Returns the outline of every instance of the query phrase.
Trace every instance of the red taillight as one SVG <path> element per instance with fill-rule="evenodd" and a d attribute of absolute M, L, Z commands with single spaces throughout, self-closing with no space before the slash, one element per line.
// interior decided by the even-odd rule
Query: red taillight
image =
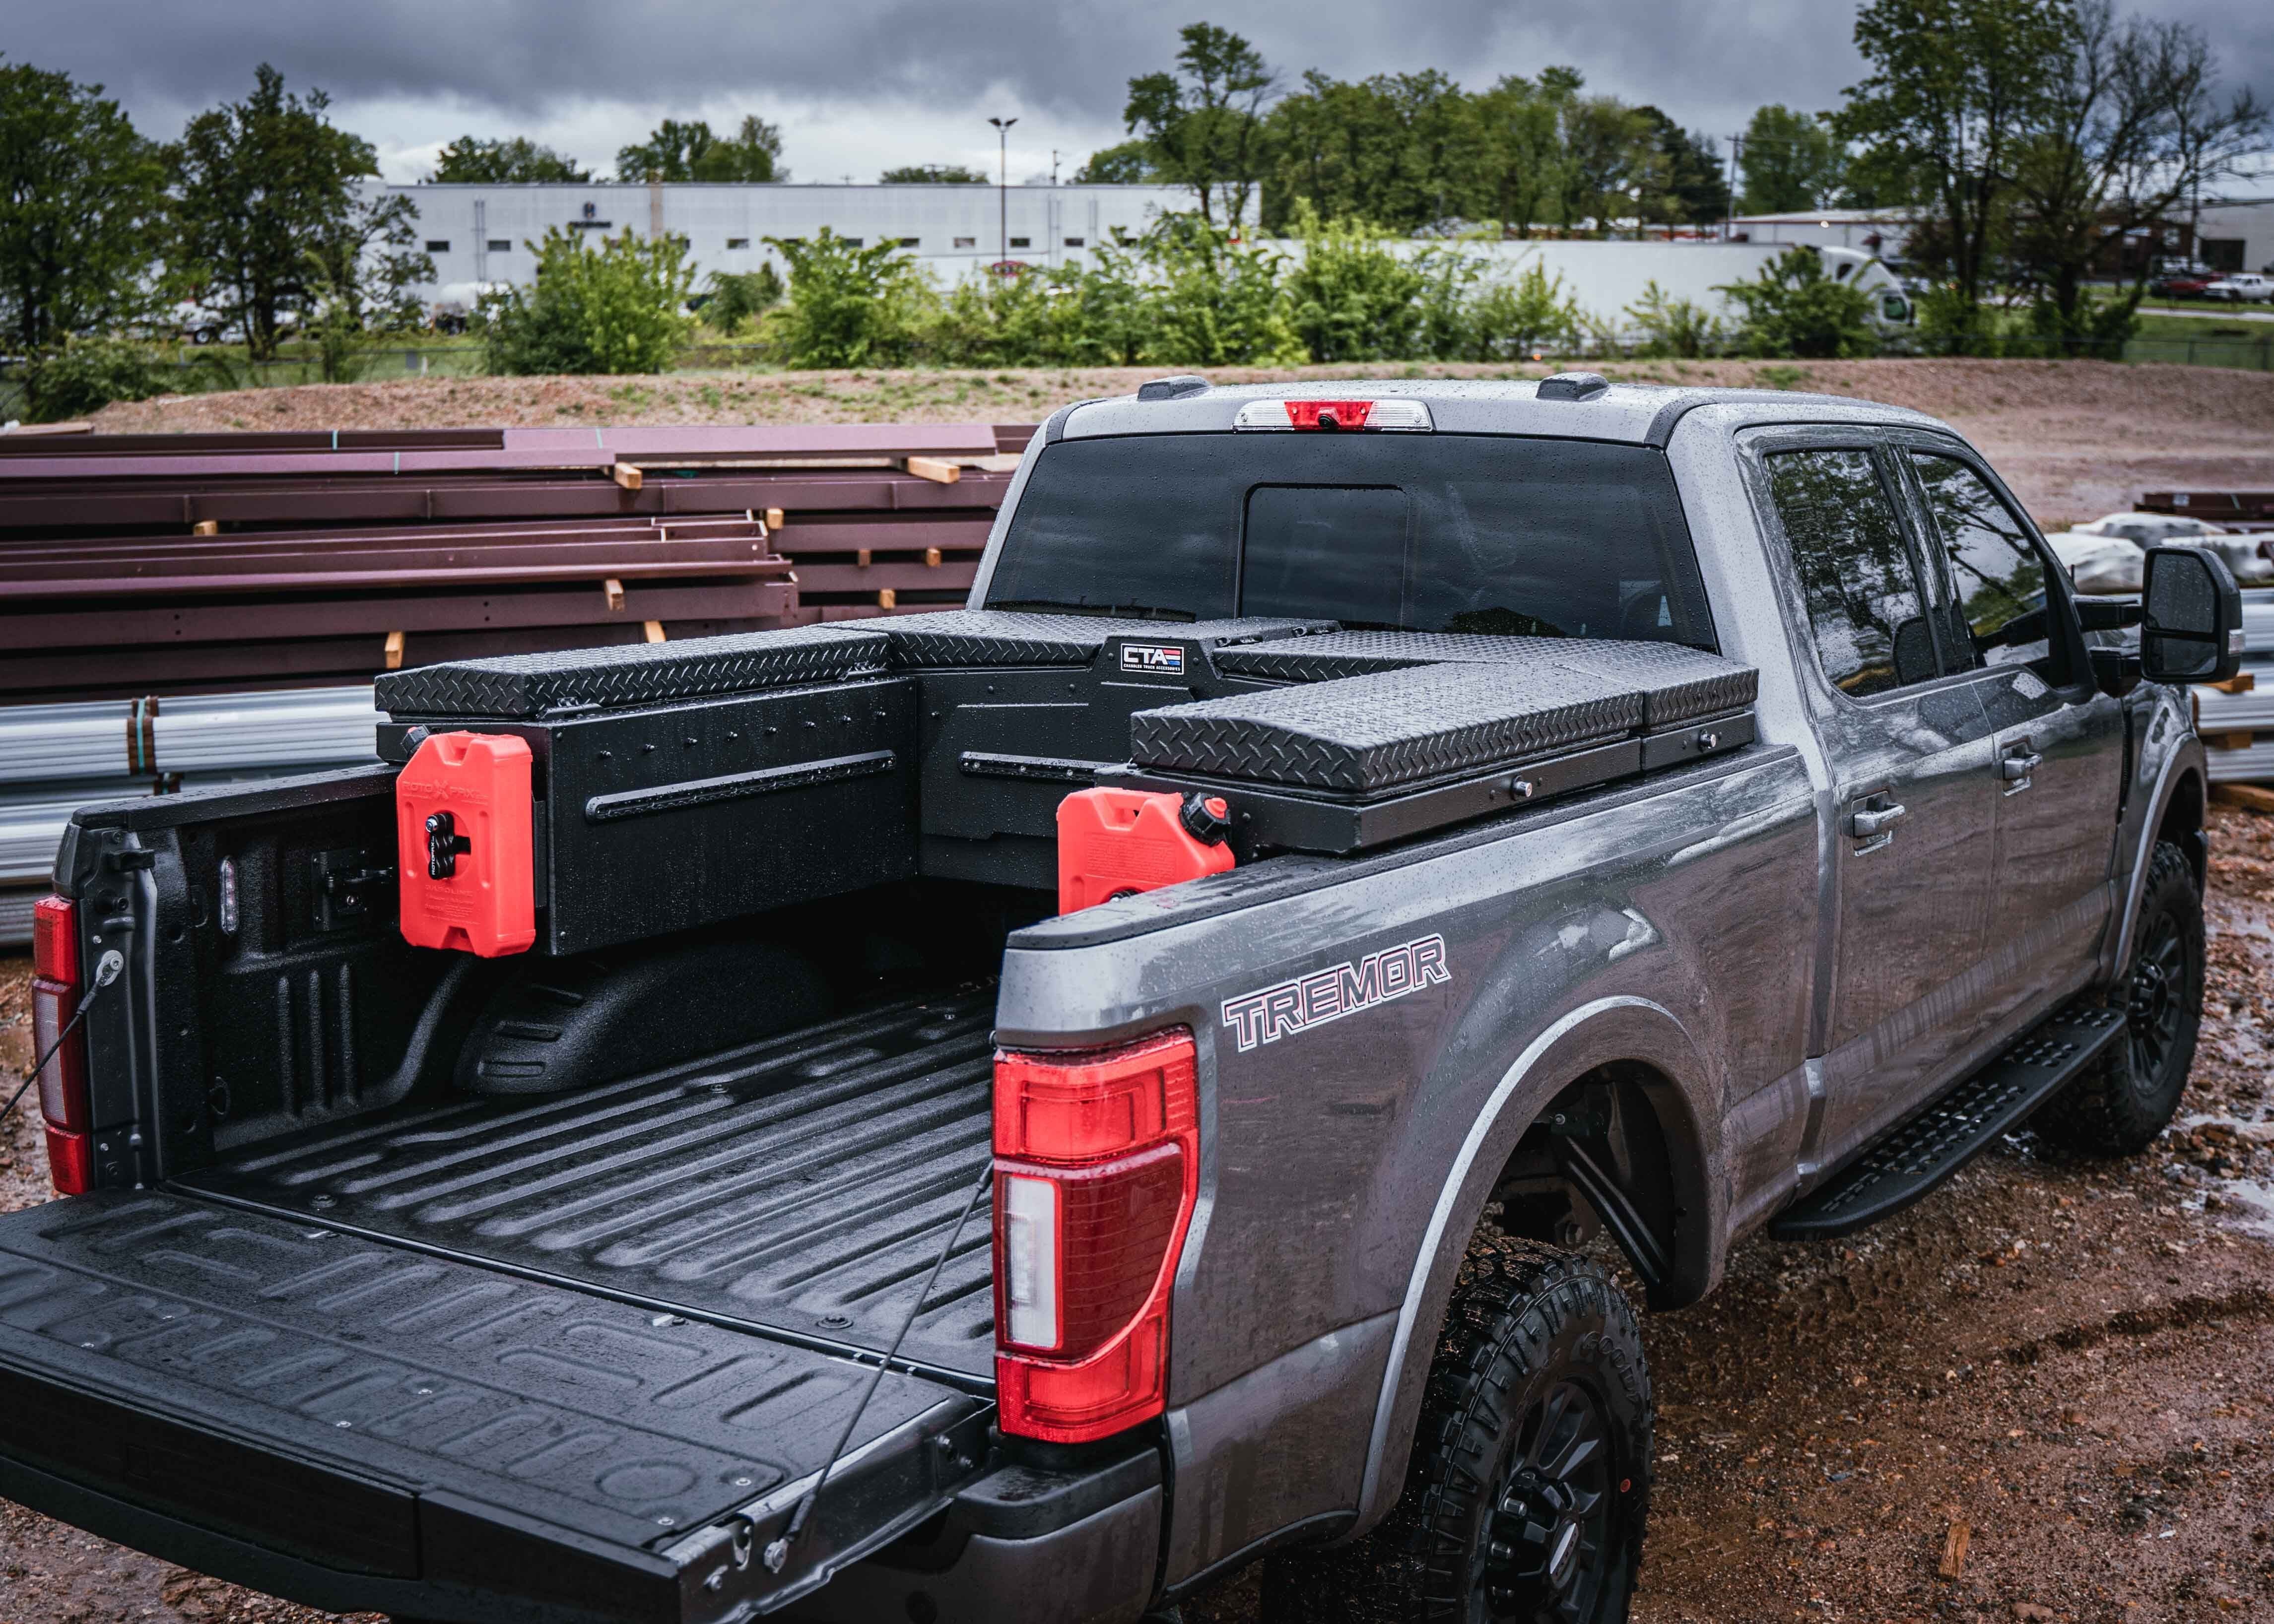
<path fill-rule="evenodd" d="M 78 1005 L 80 995 L 75 904 L 63 897 L 49 897 L 36 902 L 34 912 L 34 978 L 32 984 L 34 1056 L 52 1054 L 38 1076 L 41 1107 L 46 1123 L 52 1183 L 60 1194 L 85 1193 L 92 1184 L 91 1110 L 86 1071 L 86 1046 L 82 1032 L 57 1042 Z"/>
<path fill-rule="evenodd" d="M 1332 400 L 1309 401 L 1288 400 L 1285 404 L 1291 426 L 1299 430 L 1358 430 L 1365 428 L 1374 402 L 1369 400 Z"/>
<path fill-rule="evenodd" d="M 1097 1439 L 1161 1413 L 1165 1402 L 1169 1301 L 1176 1263 L 1197 1192 L 1196 1052 L 1191 1034 L 1180 1028 L 1120 1049 L 1069 1056 L 1002 1052 L 997 1056 L 995 1094 L 995 1263 L 1000 1423 L 1006 1432 L 1062 1443 Z"/>

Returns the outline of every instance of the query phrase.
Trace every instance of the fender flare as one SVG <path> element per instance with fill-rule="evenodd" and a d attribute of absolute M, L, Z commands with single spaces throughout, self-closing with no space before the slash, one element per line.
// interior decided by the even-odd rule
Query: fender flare
<path fill-rule="evenodd" d="M 1693 1216 L 1678 1232 L 1675 1271 L 1685 1301 L 1705 1294 L 1719 1274 L 1728 1199 L 1721 1167 L 1718 1112 L 1700 1109 L 1696 1091 L 1710 1075 L 1697 1045 L 1672 1012 L 1649 999 L 1624 995 L 1595 999 L 1560 1017 L 1528 1044 L 1485 1100 L 1447 1174 L 1419 1244 L 1389 1349 L 1368 1442 L 1357 1519 L 1347 1537 L 1355 1538 L 1386 1517 L 1401 1492 L 1439 1326 L 1446 1312 L 1467 1243 L 1510 1155 L 1543 1109 L 1570 1083 L 1600 1066 L 1615 1062 L 1646 1063 L 1672 1081 L 1671 1100 L 1654 1101 L 1668 1134 L 1681 1204 Z"/>
<path fill-rule="evenodd" d="M 2158 831 L 2182 780 L 2191 771 L 2208 795 L 2209 779 L 2204 748 L 2198 736 L 2188 731 L 2165 757 L 2147 804 L 2128 877 L 2102 966 L 2103 982 L 2112 982 L 2129 963 L 2134 935 Z"/>

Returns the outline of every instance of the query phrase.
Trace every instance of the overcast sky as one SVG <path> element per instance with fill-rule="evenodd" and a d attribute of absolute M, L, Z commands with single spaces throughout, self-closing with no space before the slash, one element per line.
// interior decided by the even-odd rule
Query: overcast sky
<path fill-rule="evenodd" d="M 1205 17 L 1247 35 L 1290 85 L 1313 66 L 1344 79 L 1436 66 L 1473 88 L 1558 63 L 1577 66 L 1592 88 L 1657 104 L 1685 126 L 1725 135 L 1765 102 L 1824 109 L 1862 74 L 1850 37 L 1856 7 L 1843 0 L 1224 0 L 1171 9 L 1119 0 L 9 0 L 0 19 L 0 54 L 103 83 L 149 135 L 170 139 L 192 111 L 245 94 L 258 61 L 275 62 L 292 86 L 331 92 L 337 121 L 374 142 L 389 179 L 422 179 L 441 144 L 460 134 L 526 135 L 567 151 L 605 176 L 617 150 L 666 116 L 702 117 L 723 129 L 754 111 L 779 124 L 794 179 L 870 181 L 894 163 L 960 162 L 995 172 L 996 146 L 988 115 L 1017 116 L 1008 157 L 1013 182 L 1050 170 L 1054 149 L 1067 174 L 1094 148 L 1119 140 L 1126 79 L 1171 62 L 1178 24 Z M 2196 23 L 2210 34 L 2228 80 L 2274 99 L 2274 6 L 2264 0 L 2135 0 L 2136 10 Z"/>

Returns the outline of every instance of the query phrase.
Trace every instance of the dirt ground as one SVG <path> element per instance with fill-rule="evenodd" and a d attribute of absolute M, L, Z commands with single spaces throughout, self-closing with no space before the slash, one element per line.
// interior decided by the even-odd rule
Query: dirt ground
<path fill-rule="evenodd" d="M 2129 507 L 2144 490 L 2268 488 L 2274 477 L 2274 374 L 2170 365 L 1981 360 L 1879 360 L 1782 364 L 1741 361 L 1601 363 L 1601 370 L 1618 380 L 1812 390 L 1911 406 L 1949 421 L 1982 449 L 2047 530 Z M 106 408 L 95 419 L 99 432 L 453 426 L 939 420 L 1034 421 L 1068 401 L 1127 392 L 1160 369 L 1058 369 L 997 372 L 696 372 L 644 377 L 415 379 L 170 397 Z M 1552 368 L 1433 365 L 1381 368 L 1218 369 L 1210 375 L 1220 383 L 1351 376 L 1539 377 Z"/>
<path fill-rule="evenodd" d="M 1766 1624 L 1784 1619 L 2120 1624 L 2274 1619 L 2274 817 L 2223 809 L 2215 812 L 2210 981 L 2202 1038 L 2179 1124 L 2148 1154 L 2123 1164 L 2079 1161 L 2019 1132 L 1912 1211 L 1836 1246 L 1787 1247 L 1759 1238 L 1739 1249 L 1722 1289 L 1697 1308 L 1646 1320 L 1661 1449 L 1638 1624 Z M 174 1568 L 0 1501 L 0 1624 L 312 1624 L 327 1616 Z M 46 1199 L 45 1156 L 32 1123 L 19 1116 L 0 1131 L 0 1210 Z M 24 959 L 0 959 L 0 1078 L 20 1079 L 30 1059 Z M 1252 1624 L 1258 1613 L 1252 1572 L 1186 1605 L 1187 1624 Z"/>

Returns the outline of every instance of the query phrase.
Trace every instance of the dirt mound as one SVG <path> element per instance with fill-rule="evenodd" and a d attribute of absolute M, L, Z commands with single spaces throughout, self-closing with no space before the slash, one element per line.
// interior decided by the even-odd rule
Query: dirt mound
<path fill-rule="evenodd" d="M 1951 423 L 1977 445 L 2048 528 L 2129 507 L 2143 490 L 2264 488 L 2274 482 L 2274 374 L 2173 365 L 2042 361 L 1889 360 L 1778 364 L 1746 361 L 1604 363 L 1602 370 L 1619 380 L 1787 388 L 1874 400 L 1922 410 Z M 717 372 L 637 377 L 424 378 L 169 397 L 106 408 L 95 419 L 98 431 L 117 432 L 449 426 L 893 421 L 1034 421 L 1067 402 L 1129 392 L 1160 369 L 1037 369 L 995 371 Z M 1374 376 L 1539 378 L 1547 367 L 1419 365 L 1391 368 L 1217 369 L 1209 375 L 1222 383 Z"/>

